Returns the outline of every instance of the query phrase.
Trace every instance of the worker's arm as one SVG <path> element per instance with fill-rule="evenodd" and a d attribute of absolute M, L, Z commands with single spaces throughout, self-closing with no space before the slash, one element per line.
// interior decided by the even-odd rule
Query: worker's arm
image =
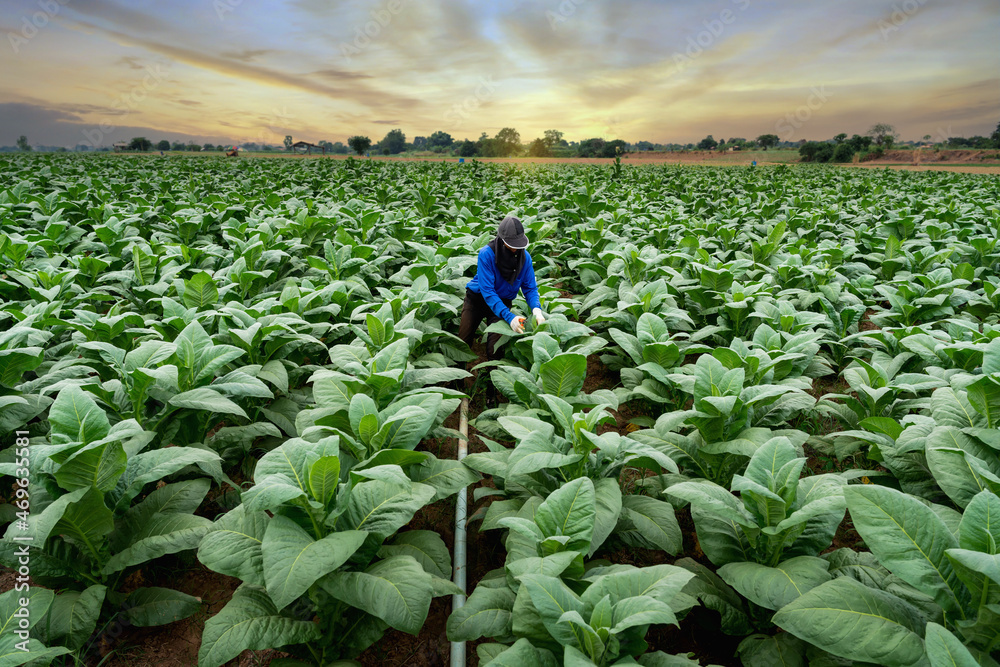
<path fill-rule="evenodd" d="M 486 248 L 478 255 L 477 274 L 480 292 L 486 303 L 494 314 L 509 324 L 514 317 L 513 313 L 507 308 L 496 291 L 496 268 L 495 257 L 490 249 Z"/>

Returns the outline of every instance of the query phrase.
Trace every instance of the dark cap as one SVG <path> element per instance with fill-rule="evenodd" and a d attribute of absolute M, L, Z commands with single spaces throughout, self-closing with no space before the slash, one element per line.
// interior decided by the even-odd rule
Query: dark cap
<path fill-rule="evenodd" d="M 522 224 L 519 219 L 513 216 L 508 216 L 500 223 L 497 236 L 502 241 L 509 247 L 513 249 L 526 249 L 528 246 L 528 241 Z"/>

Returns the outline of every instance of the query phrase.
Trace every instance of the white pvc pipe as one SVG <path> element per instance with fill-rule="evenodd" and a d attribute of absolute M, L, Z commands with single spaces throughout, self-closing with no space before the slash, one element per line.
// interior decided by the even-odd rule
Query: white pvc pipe
<path fill-rule="evenodd" d="M 453 581 L 461 589 L 462 593 L 453 595 L 453 612 L 464 606 L 466 599 L 466 554 L 467 534 L 466 530 L 467 512 L 467 493 L 465 488 L 457 494 L 455 534 L 454 545 Z M 460 429 L 461 437 L 458 442 L 457 460 L 461 461 L 467 455 L 468 425 L 468 411 L 469 403 L 468 398 L 463 398 L 460 409 Z M 451 667 L 466 666 L 466 643 L 462 642 L 451 642 L 451 656 L 450 663 Z"/>

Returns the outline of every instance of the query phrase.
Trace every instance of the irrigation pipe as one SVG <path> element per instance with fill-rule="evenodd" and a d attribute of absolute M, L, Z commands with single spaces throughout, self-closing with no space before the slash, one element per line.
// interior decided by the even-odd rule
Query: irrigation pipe
<path fill-rule="evenodd" d="M 453 595 L 452 612 L 464 606 L 466 599 L 466 554 L 467 534 L 466 530 L 467 514 L 467 490 L 463 488 L 457 495 L 454 548 L 453 581 L 461 589 L 462 593 Z M 460 424 L 459 428 L 461 435 L 458 441 L 457 460 L 462 461 L 467 454 L 468 438 L 468 416 L 469 398 L 463 398 L 460 408 Z M 451 656 L 450 663 L 451 667 L 466 666 L 466 642 L 451 642 Z"/>

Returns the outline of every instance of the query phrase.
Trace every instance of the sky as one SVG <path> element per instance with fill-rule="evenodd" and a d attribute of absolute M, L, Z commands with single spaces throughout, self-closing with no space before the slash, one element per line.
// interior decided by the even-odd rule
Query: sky
<path fill-rule="evenodd" d="M 0 11 L 0 145 L 13 145 L 22 133 L 35 145 L 106 145 L 135 137 L 219 143 L 281 143 L 285 135 L 308 141 L 343 141 L 357 133 L 378 140 L 397 126 L 410 138 L 442 130 L 460 140 L 514 126 L 525 143 L 553 128 L 569 139 L 601 138 L 689 143 L 711 134 L 717 139 L 773 133 L 788 141 L 829 139 L 839 132 L 864 134 L 875 122 L 893 123 L 903 140 L 992 134 L 1000 119 L 1000 0 L 442 0 L 1 0 Z"/>

